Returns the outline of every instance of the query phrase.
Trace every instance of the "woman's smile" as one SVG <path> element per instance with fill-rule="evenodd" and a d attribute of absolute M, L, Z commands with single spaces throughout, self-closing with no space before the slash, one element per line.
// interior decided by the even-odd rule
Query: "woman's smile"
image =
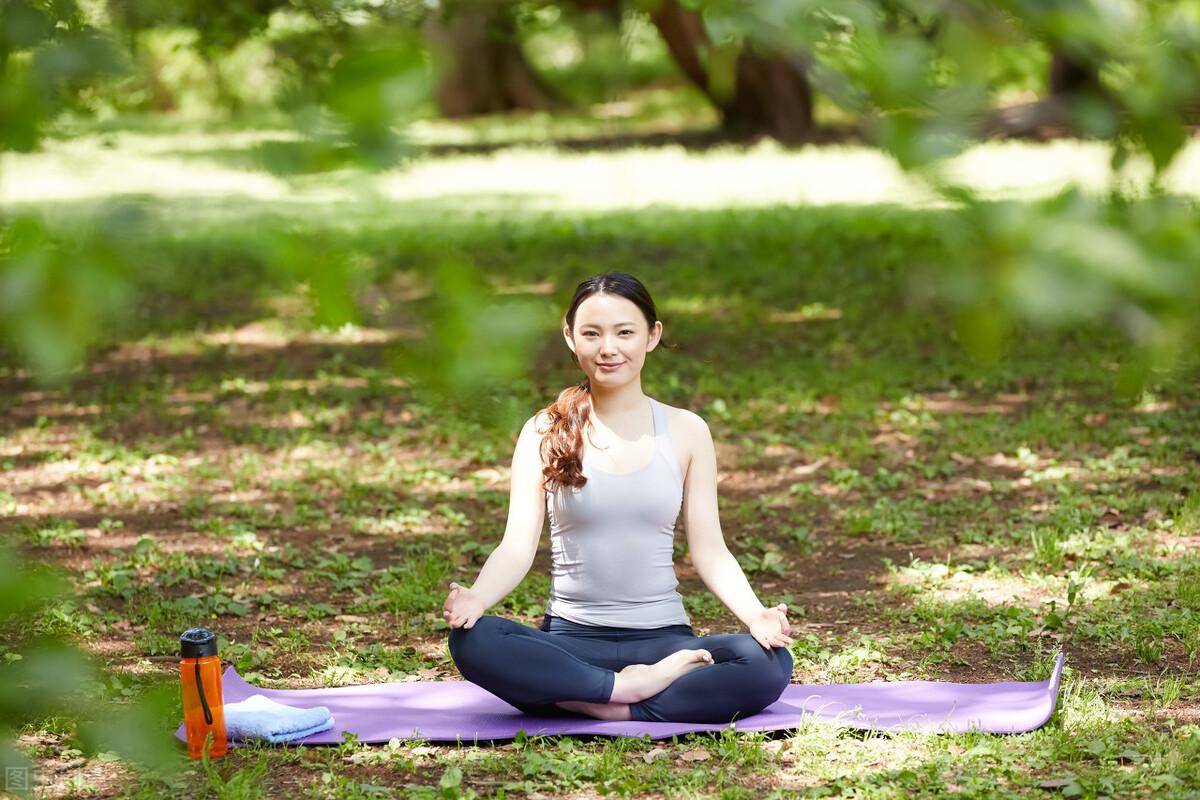
<path fill-rule="evenodd" d="M 622 366 L 624 362 L 620 362 L 618 363 L 609 365 L 605 364 L 598 364 L 599 369 L 604 372 L 613 372 L 621 366 Z"/>

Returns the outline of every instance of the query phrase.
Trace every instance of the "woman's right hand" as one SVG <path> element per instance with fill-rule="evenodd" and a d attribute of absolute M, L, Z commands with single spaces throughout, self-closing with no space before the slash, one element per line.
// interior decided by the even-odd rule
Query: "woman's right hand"
<path fill-rule="evenodd" d="M 468 588 L 462 587 L 456 583 L 450 582 L 451 590 L 443 606 L 443 617 L 452 628 L 462 627 L 472 628 L 478 618 L 483 615 L 485 608 L 481 600 Z"/>

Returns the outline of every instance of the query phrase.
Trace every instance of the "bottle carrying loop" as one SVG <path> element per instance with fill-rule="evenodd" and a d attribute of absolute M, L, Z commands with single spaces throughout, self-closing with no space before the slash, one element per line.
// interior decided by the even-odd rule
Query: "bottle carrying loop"
<path fill-rule="evenodd" d="M 200 701 L 203 709 L 206 724 L 213 725 L 213 716 L 204 693 L 203 684 L 200 675 L 200 666 L 197 660 L 195 667 L 196 685 L 198 690 Z"/>

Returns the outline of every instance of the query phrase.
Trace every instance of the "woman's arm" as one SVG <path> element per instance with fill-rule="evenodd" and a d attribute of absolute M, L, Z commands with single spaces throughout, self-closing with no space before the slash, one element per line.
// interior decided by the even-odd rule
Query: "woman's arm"
<path fill-rule="evenodd" d="M 537 432 L 535 419 L 531 418 L 524 426 L 519 436 L 512 461 L 509 512 L 503 539 L 490 555 L 470 591 L 482 602 L 485 611 L 508 595 L 525 577 L 533 563 L 543 527 L 546 495 L 542 483 L 540 448 L 541 435 Z"/>
<path fill-rule="evenodd" d="M 725 543 L 719 521 L 717 498 L 717 465 L 715 449 L 709 428 L 702 418 L 690 411 L 684 413 L 692 455 L 684 486 L 683 511 L 691 560 L 704 584 L 752 631 L 776 609 L 766 609 L 756 596 L 741 567 Z M 781 616 L 780 635 L 767 634 L 770 646 L 776 646 L 789 642 L 786 618 Z"/>

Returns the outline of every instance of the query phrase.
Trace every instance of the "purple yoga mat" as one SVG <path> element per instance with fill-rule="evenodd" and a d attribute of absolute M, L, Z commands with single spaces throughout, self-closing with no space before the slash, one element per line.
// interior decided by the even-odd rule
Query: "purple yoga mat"
<path fill-rule="evenodd" d="M 248 684 L 231 665 L 223 674 L 223 700 L 231 704 L 258 693 L 285 705 L 300 707 L 327 706 L 335 719 L 334 728 L 290 742 L 297 744 L 340 744 L 346 731 L 357 733 L 359 742 L 374 743 L 410 738 L 438 741 L 512 739 L 520 729 L 531 735 L 591 734 L 659 739 L 691 732 L 724 730 L 729 724 L 699 724 L 666 722 L 604 721 L 583 717 L 545 718 L 528 716 L 484 689 L 466 681 L 398 682 L 317 689 L 265 689 Z M 1023 733 L 1045 725 L 1055 708 L 1063 666 L 1063 653 L 1058 653 L 1052 676 L 1046 681 L 973 684 L 926 681 L 877 682 L 858 684 L 788 685 L 780 699 L 757 714 L 732 723 L 738 731 L 767 731 L 799 727 L 808 718 L 859 728 L 953 732 L 975 729 L 996 733 Z M 181 724 L 175 736 L 186 742 L 185 728 Z"/>

